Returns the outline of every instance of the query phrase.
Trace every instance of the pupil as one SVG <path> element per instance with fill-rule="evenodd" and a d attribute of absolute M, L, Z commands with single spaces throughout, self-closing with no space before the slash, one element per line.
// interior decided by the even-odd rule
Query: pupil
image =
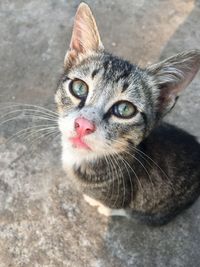
<path fill-rule="evenodd" d="M 127 105 L 123 105 L 122 110 L 123 114 L 126 114 L 128 111 L 128 109 Z"/>
<path fill-rule="evenodd" d="M 78 88 L 78 94 L 81 95 L 84 93 L 83 86 L 81 84 Z"/>

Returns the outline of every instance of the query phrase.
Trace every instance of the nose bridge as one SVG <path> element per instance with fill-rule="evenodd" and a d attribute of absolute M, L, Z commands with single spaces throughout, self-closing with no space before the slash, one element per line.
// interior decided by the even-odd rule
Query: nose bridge
<path fill-rule="evenodd" d="M 86 103 L 84 107 L 79 111 L 79 116 L 83 117 L 91 121 L 97 125 L 100 123 L 104 115 L 105 111 L 105 106 L 106 104 L 112 96 L 111 91 L 112 93 L 112 84 L 108 83 L 102 83 L 100 87 L 96 86 L 98 87 L 98 90 L 89 97 L 88 102 L 86 100 Z"/>
<path fill-rule="evenodd" d="M 94 107 L 89 106 L 82 108 L 80 112 L 80 116 L 83 117 L 88 120 L 94 122 L 92 123 L 98 124 L 100 122 L 101 118 L 101 113 L 102 113 L 100 109 L 98 107 Z"/>

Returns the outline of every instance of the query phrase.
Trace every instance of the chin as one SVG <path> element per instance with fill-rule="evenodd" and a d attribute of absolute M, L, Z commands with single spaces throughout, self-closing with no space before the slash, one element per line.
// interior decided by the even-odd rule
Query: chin
<path fill-rule="evenodd" d="M 80 166 L 82 163 L 94 161 L 101 157 L 103 157 L 103 154 L 98 152 L 91 146 L 91 149 L 81 148 L 74 147 L 72 143 L 69 141 L 63 140 L 62 138 L 62 162 L 64 170 L 67 170 L 75 165 L 76 166 Z"/>

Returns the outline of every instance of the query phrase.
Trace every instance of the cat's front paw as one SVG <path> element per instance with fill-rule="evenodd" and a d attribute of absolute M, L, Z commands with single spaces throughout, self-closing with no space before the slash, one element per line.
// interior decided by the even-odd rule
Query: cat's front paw
<path fill-rule="evenodd" d="M 97 207 L 97 211 L 101 214 L 107 217 L 112 216 L 118 216 L 125 217 L 129 217 L 128 212 L 127 214 L 126 210 L 122 209 L 112 209 L 105 206 L 103 204 L 96 200 L 92 198 L 87 195 L 84 194 L 83 196 L 86 202 L 90 204 L 91 206 L 96 207 Z"/>
<path fill-rule="evenodd" d="M 97 209 L 99 213 L 107 217 L 112 216 L 112 209 L 108 208 L 103 205 L 102 205 L 97 208 L 99 209 Z"/>
<path fill-rule="evenodd" d="M 85 194 L 83 194 L 84 199 L 89 205 L 93 206 L 93 207 L 102 205 L 100 202 L 92 198 Z"/>
<path fill-rule="evenodd" d="M 97 209 L 99 213 L 105 216 L 111 216 L 112 214 L 112 210 L 109 208 L 103 205 L 103 204 L 96 200 L 92 198 L 87 195 L 84 194 L 83 196 L 85 201 L 90 205 L 93 207 L 98 207 Z"/>

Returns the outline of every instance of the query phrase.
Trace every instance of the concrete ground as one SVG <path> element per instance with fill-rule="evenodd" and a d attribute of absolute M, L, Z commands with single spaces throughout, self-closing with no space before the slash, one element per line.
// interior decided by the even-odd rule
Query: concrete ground
<path fill-rule="evenodd" d="M 63 266 L 76 267 L 126 267 L 130 266 L 139 267 L 200 267 L 200 200 L 166 226 L 154 228 L 137 224 L 124 218 L 108 218 L 102 217 L 91 207 L 84 202 L 81 195 L 69 181 L 61 169 L 59 136 L 52 141 L 45 137 L 42 142 L 31 143 L 25 138 L 13 138 L 8 146 L 7 140 L 18 131 L 27 127 L 32 123 L 31 119 L 26 119 L 22 114 L 18 114 L 18 119 L 0 125 L 0 267 L 34 267 L 38 266 L 51 267 Z M 52 107 L 54 90 L 58 78 L 62 70 L 63 59 L 70 40 L 71 29 L 76 8 L 80 1 L 76 0 L 16 0 L 2 0 L 0 4 L 0 116 L 6 115 L 4 107 L 10 105 L 9 102 L 41 105 L 45 107 Z M 157 0 L 128 0 L 122 1 L 88 0 L 96 18 L 105 47 L 118 55 L 143 66 L 157 60 L 191 48 L 200 48 L 200 0 L 188 0 L 167 1 Z M 200 139 L 200 126 L 199 122 L 200 110 L 199 102 L 200 98 L 200 73 L 183 94 L 168 120 L 191 132 Z M 14 111 L 12 106 L 9 111 Z"/>

